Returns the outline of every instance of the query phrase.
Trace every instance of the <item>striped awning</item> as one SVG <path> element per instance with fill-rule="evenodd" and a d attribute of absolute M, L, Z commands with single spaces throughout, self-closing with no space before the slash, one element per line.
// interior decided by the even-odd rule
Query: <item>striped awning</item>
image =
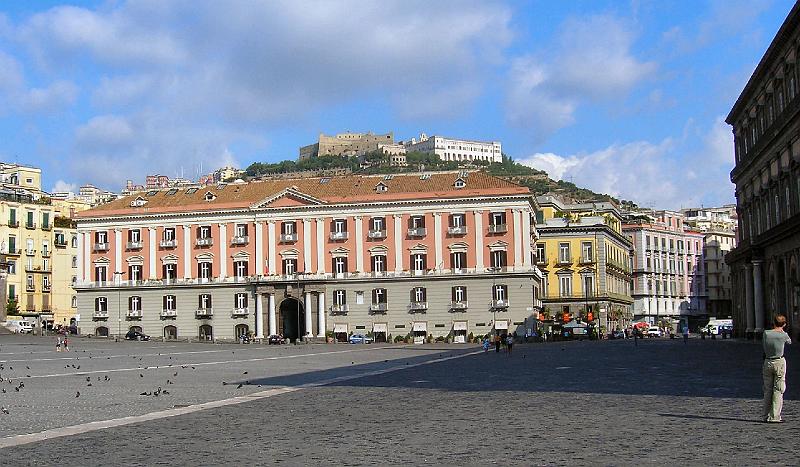
<path fill-rule="evenodd" d="M 347 333 L 348 331 L 348 325 L 345 323 L 335 323 L 333 332 L 336 333 Z"/>

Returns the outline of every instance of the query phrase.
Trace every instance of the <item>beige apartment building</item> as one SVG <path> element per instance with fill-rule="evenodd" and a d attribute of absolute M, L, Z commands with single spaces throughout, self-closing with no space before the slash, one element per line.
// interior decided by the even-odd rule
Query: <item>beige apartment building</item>
<path fill-rule="evenodd" d="M 2 180 L 0 191 L 0 251 L 8 267 L 6 289 L 8 300 L 16 301 L 20 313 L 40 313 L 46 321 L 58 324 L 69 324 L 72 319 L 78 320 L 75 296 L 72 286 L 77 265 L 77 234 L 71 218 L 75 213 L 88 208 L 88 204 L 75 200 L 54 200 L 41 190 L 41 169 L 4 163 L 0 168 Z"/>

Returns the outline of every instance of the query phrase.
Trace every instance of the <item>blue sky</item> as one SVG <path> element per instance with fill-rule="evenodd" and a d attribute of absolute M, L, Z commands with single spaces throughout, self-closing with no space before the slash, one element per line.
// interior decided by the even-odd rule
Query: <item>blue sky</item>
<path fill-rule="evenodd" d="M 505 152 L 517 160 L 582 186 L 654 207 L 675 208 L 733 202 L 731 132 L 723 120 L 793 4 L 789 0 L 664 1 L 380 1 L 307 2 L 302 1 L 113 1 L 95 2 L 4 2 L 0 8 L 0 160 L 41 166 L 46 190 L 73 189 L 86 182 L 118 191 L 128 178 L 141 183 L 148 172 L 191 177 L 230 162 L 243 168 L 253 162 L 296 158 L 298 147 L 313 142 L 319 132 L 394 131 L 397 139 L 407 139 L 423 132 L 456 137 L 502 141 Z"/>

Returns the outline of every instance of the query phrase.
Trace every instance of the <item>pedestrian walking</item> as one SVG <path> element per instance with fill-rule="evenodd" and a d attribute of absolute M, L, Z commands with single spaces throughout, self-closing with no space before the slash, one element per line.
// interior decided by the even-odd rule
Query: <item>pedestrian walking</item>
<path fill-rule="evenodd" d="M 485 337 L 482 344 L 483 348 L 485 353 L 487 353 L 490 347 L 489 337 Z"/>
<path fill-rule="evenodd" d="M 496 335 L 494 341 L 495 339 L 495 349 L 496 353 L 499 353 L 500 351 L 501 343 L 501 339 L 500 335 Z"/>
<path fill-rule="evenodd" d="M 764 354 L 764 361 L 762 370 L 764 399 L 763 404 L 763 421 L 770 423 L 778 423 L 783 422 L 781 415 L 784 394 L 786 387 L 786 362 L 784 356 L 784 350 L 785 344 L 791 344 L 791 339 L 784 330 L 786 323 L 786 317 L 781 314 L 776 314 L 773 320 L 774 329 L 764 331 L 762 339 Z"/>
<path fill-rule="evenodd" d="M 513 335 L 508 335 L 506 339 L 506 343 L 507 349 L 509 356 L 511 356 L 514 339 L 513 340 Z"/>
<path fill-rule="evenodd" d="M 69 345 L 68 338 L 65 336 L 63 341 L 64 351 L 68 352 L 69 350 Z"/>
<path fill-rule="evenodd" d="M 59 352 L 61 352 L 62 341 L 62 337 L 60 335 L 57 339 L 56 347 L 56 351 Z"/>
<path fill-rule="evenodd" d="M 689 336 L 689 329 L 688 325 L 685 325 L 683 328 L 683 339 L 685 344 L 689 343 L 688 342 Z"/>

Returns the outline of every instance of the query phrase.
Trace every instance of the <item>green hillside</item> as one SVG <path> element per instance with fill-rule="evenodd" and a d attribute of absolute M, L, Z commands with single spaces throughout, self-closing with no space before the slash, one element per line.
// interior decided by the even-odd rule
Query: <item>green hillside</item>
<path fill-rule="evenodd" d="M 623 207 L 635 208 L 636 204 L 631 201 L 617 199 L 609 195 L 597 193 L 585 188 L 578 187 L 574 183 L 562 180 L 556 181 L 551 179 L 546 172 L 523 165 L 504 155 L 501 163 L 483 163 L 479 161 L 467 165 L 453 161 L 441 161 L 438 156 L 426 153 L 412 152 L 406 154 L 407 167 L 389 166 L 386 156 L 381 153 L 372 153 L 360 158 L 348 156 L 322 156 L 300 161 L 286 160 L 275 163 L 266 163 L 256 162 L 245 168 L 246 179 L 262 177 L 289 175 L 296 173 L 303 175 L 333 173 L 382 174 L 387 173 L 407 173 L 423 171 L 440 171 L 464 169 L 477 169 L 484 170 L 490 174 L 507 179 L 531 189 L 534 194 L 539 195 L 554 193 L 577 202 L 604 201 L 611 201 Z"/>

